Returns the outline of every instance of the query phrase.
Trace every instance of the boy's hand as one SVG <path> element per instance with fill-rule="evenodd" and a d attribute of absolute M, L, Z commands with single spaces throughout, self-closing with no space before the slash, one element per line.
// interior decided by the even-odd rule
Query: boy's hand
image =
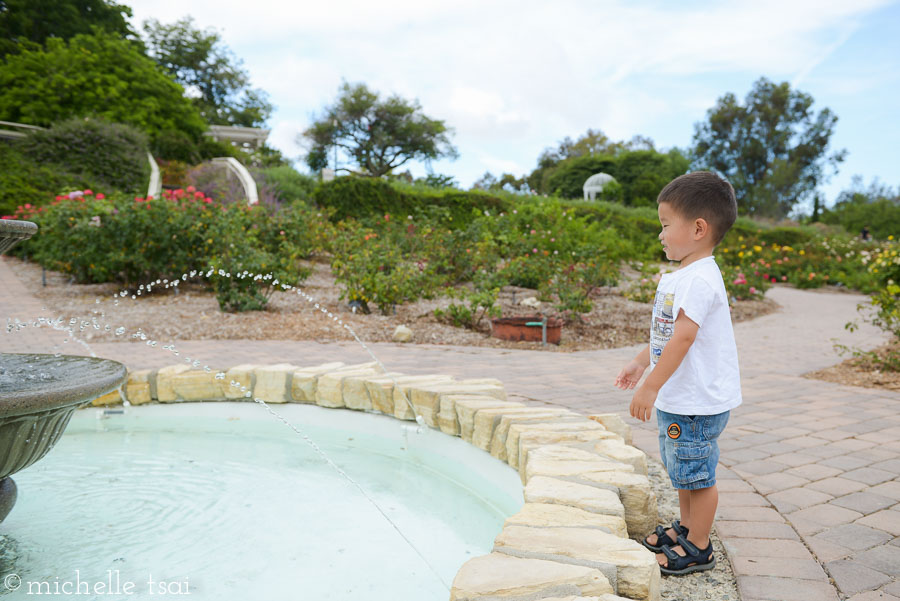
<path fill-rule="evenodd" d="M 623 390 L 634 388 L 640 379 L 646 367 L 636 361 L 632 361 L 619 372 L 614 385 Z"/>
<path fill-rule="evenodd" d="M 643 422 L 645 422 L 651 419 L 653 407 L 659 392 L 643 384 L 635 393 L 630 406 L 630 415 L 638 419 Z"/>

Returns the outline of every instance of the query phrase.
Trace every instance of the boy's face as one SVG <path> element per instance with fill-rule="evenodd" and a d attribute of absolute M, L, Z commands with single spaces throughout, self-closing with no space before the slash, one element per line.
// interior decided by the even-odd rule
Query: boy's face
<path fill-rule="evenodd" d="M 676 213 L 668 203 L 664 202 L 658 205 L 658 214 L 662 228 L 659 238 L 663 245 L 668 260 L 675 261 L 682 261 L 685 257 L 694 252 L 700 247 L 702 236 L 698 237 L 697 220 L 689 220 Z"/>

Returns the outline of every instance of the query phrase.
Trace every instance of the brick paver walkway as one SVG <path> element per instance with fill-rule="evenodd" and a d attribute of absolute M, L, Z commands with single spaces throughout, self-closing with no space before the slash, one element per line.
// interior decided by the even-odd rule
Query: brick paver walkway
<path fill-rule="evenodd" d="M 743 601 L 900 600 L 900 393 L 852 387 L 803 378 L 800 374 L 838 362 L 831 340 L 872 349 L 886 338 L 871 326 L 849 333 L 843 323 L 856 317 L 855 305 L 866 297 L 774 287 L 766 294 L 784 307 L 782 311 L 734 326 L 741 364 L 744 404 L 736 409 L 721 441 L 720 504 L 716 526 L 735 569 Z M 499 349 L 372 344 L 372 351 L 389 369 L 411 373 L 443 372 L 460 377 L 495 377 L 504 381 L 511 397 L 534 404 L 562 406 L 585 413 L 618 411 L 633 424 L 635 445 L 658 458 L 655 423 L 640 424 L 626 415 L 631 392 L 617 390 L 612 383 L 617 371 L 640 347 L 572 353 L 548 353 Z M 233 341 L 178 341 L 180 351 L 213 366 L 227 366 L 242 362 L 289 362 L 301 365 L 333 360 L 357 362 L 371 359 L 356 342 Z M 40 310 L 40 302 L 28 295 L 4 261 L 0 259 L 0 316 L 27 319 Z M 132 367 L 153 367 L 172 363 L 171 354 L 136 342 L 92 344 L 96 354 L 121 361 Z M 43 331 L 3 335 L 0 346 L 6 352 L 48 352 L 53 344 L 75 353 L 77 346 L 61 345 L 58 333 Z"/>

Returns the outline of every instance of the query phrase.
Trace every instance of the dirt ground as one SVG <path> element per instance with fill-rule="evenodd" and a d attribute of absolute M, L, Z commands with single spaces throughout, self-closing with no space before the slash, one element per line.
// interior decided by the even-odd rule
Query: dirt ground
<path fill-rule="evenodd" d="M 267 311 L 232 313 L 221 312 L 214 295 L 197 284 L 179 286 L 177 295 L 172 289 L 137 297 L 112 298 L 122 289 L 113 284 L 75 285 L 67 275 L 47 271 L 46 286 L 42 286 L 42 271 L 39 265 L 13 259 L 16 263 L 14 270 L 32 294 L 46 303 L 47 311 L 55 317 L 87 319 L 95 315 L 101 325 L 111 324 L 110 332 L 88 328 L 81 333 L 89 342 L 116 340 L 115 330 L 121 326 L 128 332 L 141 328 L 147 336 L 165 343 L 181 340 L 252 339 L 342 341 L 351 338 L 346 330 L 296 293 L 279 291 L 273 294 Z M 412 343 L 481 346 L 566 352 L 620 347 L 648 341 L 651 305 L 628 300 L 620 294 L 639 274 L 625 267 L 620 286 L 601 290 L 595 295 L 593 312 L 584 315 L 584 322 L 563 326 L 561 345 L 505 341 L 491 336 L 489 320 L 484 320 L 478 332 L 440 323 L 434 316 L 434 308 L 445 308 L 453 301 L 449 298 L 424 300 L 398 307 L 395 315 L 383 316 L 375 312 L 365 315 L 352 312 L 347 303 L 339 300 L 340 290 L 335 284 L 327 261 L 309 262 L 314 274 L 303 284 L 303 290 L 350 326 L 360 339 L 367 342 L 389 342 L 396 327 L 403 323 L 413 331 Z M 500 292 L 503 317 L 537 314 L 552 307 L 544 303 L 538 310 L 519 304 L 523 299 L 538 296 L 535 290 L 507 287 Z M 736 323 L 778 310 L 777 302 L 765 299 L 760 301 L 737 301 L 732 314 Z"/>
<path fill-rule="evenodd" d="M 896 391 L 900 391 L 900 372 L 884 371 L 874 364 L 864 358 L 851 358 L 824 369 L 804 374 L 804 377 L 823 380 L 847 385 Z M 889 352 L 896 353 L 900 352 L 900 342 L 893 342 L 872 350 L 882 357 Z"/>

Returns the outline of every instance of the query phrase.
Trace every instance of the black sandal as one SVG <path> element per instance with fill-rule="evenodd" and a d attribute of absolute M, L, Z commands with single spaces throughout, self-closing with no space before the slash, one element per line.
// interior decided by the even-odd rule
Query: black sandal
<path fill-rule="evenodd" d="M 662 547 L 667 546 L 674 546 L 678 543 L 672 540 L 668 535 L 666 529 L 658 525 L 654 533 L 657 535 L 657 542 L 655 545 L 648 543 L 646 536 L 642 542 L 643 546 L 656 553 L 662 552 Z M 672 522 L 672 529 L 676 531 L 676 536 L 681 535 L 688 536 L 689 528 L 681 526 L 679 519 Z"/>
<path fill-rule="evenodd" d="M 676 543 L 685 550 L 686 556 L 679 555 L 672 547 L 663 547 L 662 551 L 668 559 L 666 566 L 660 566 L 661 574 L 672 575 L 682 575 L 694 572 L 712 569 L 716 564 L 711 541 L 705 550 L 700 550 L 683 536 L 678 534 Z"/>

